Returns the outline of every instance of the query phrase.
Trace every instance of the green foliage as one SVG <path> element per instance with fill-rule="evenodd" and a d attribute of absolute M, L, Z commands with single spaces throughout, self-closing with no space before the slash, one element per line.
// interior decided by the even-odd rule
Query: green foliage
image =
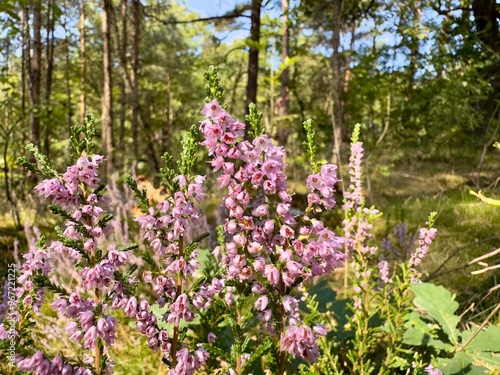
<path fill-rule="evenodd" d="M 262 127 L 262 123 L 263 113 L 257 111 L 257 107 L 254 103 L 250 103 L 248 110 L 249 110 L 249 114 L 245 116 L 245 119 L 250 126 L 250 129 L 248 133 L 252 138 L 256 138 L 265 133 L 265 129 Z"/>
<path fill-rule="evenodd" d="M 223 104 L 222 95 L 224 91 L 220 84 L 221 80 L 220 76 L 218 74 L 218 70 L 216 66 L 211 65 L 208 69 L 204 74 L 204 77 L 207 82 L 204 87 L 207 95 L 205 99 L 207 103 L 213 101 L 211 100 L 216 99 L 221 106 Z"/>
<path fill-rule="evenodd" d="M 125 178 L 125 182 L 129 188 L 133 191 L 133 195 L 136 200 L 136 205 L 140 208 L 142 213 L 147 213 L 150 207 L 146 191 L 145 189 L 141 190 L 138 189 L 138 187 L 137 182 L 133 179 L 131 175 L 126 175 Z"/>
<path fill-rule="evenodd" d="M 40 152 L 38 148 L 32 144 L 28 144 L 25 149 L 33 153 L 40 166 L 40 167 L 33 163 L 29 161 L 27 157 L 18 157 L 17 163 L 24 167 L 30 171 L 35 174 L 39 174 L 45 178 L 52 178 L 60 176 L 53 168 L 48 159 L 45 155 Z"/>
<path fill-rule="evenodd" d="M 71 158 L 75 160 L 79 158 L 83 153 L 90 154 L 94 151 L 95 146 L 93 140 L 97 135 L 97 130 L 95 127 L 95 117 L 91 114 L 86 116 L 84 124 L 72 126 L 71 131 L 71 135 L 69 140 L 70 148 L 70 154 Z"/>
<path fill-rule="evenodd" d="M 412 290 L 416 297 L 414 301 L 415 306 L 425 310 L 429 316 L 438 322 L 453 345 L 458 345 L 458 331 L 457 326 L 460 319 L 454 314 L 459 306 L 457 302 L 453 298 L 451 293 L 442 287 L 436 286 L 432 284 L 425 283 L 425 284 L 412 285 Z"/>
<path fill-rule="evenodd" d="M 357 123 L 355 126 L 351 136 L 351 145 L 356 143 L 359 141 L 361 128 L 361 124 Z"/>
<path fill-rule="evenodd" d="M 418 308 L 415 312 L 408 314 L 408 319 L 405 325 L 404 343 L 413 347 L 417 347 L 427 356 L 431 355 L 437 359 L 437 364 L 445 375 L 468 374 L 485 374 L 486 370 L 494 366 L 500 366 L 500 327 L 492 325 L 483 330 L 483 325 L 460 331 L 458 327 L 460 322 L 460 317 L 456 315 L 458 304 L 451 293 L 442 287 L 428 283 L 412 285 L 411 289 L 415 294 L 414 304 Z"/>
<path fill-rule="evenodd" d="M 317 161 L 317 153 L 318 149 L 315 137 L 316 133 L 315 132 L 312 124 L 312 120 L 308 119 L 310 120 L 303 122 L 303 127 L 306 133 L 307 141 L 303 142 L 303 145 L 309 157 L 310 164 L 313 172 L 316 173 L 320 172 L 321 165 L 325 163 L 324 161 Z"/>
<path fill-rule="evenodd" d="M 161 183 L 166 188 L 167 188 L 172 197 L 180 188 L 179 183 L 175 178 L 177 174 L 174 168 L 170 166 L 172 164 L 173 156 L 170 154 L 166 153 L 162 156 L 162 160 L 166 166 L 160 169 L 160 173 L 163 178 L 164 182 Z"/>
<path fill-rule="evenodd" d="M 193 171 L 193 167 L 195 166 L 197 160 L 196 155 L 197 148 L 198 144 L 197 139 L 198 132 L 194 124 L 190 129 L 187 135 L 181 142 L 182 147 L 182 151 L 179 159 L 177 163 L 181 174 L 187 177 L 191 175 Z"/>
<path fill-rule="evenodd" d="M 46 288 L 54 292 L 64 296 L 69 296 L 70 292 L 69 294 L 64 288 L 55 284 L 48 279 L 48 277 L 42 274 L 37 274 L 33 279 L 35 283 L 38 288 Z"/>
<path fill-rule="evenodd" d="M 198 247 L 199 243 L 209 236 L 211 234 L 207 232 L 206 232 L 193 239 L 190 244 L 185 247 L 184 251 L 184 255 L 186 258 L 190 258 L 189 257 L 194 250 Z"/>

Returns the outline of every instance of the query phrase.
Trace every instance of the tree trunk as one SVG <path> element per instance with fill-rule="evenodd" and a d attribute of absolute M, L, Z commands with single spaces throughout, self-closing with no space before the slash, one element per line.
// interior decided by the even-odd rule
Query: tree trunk
<path fill-rule="evenodd" d="M 139 106 L 138 82 L 139 59 L 140 26 L 140 0 L 132 0 L 133 23 L 132 40 L 132 54 L 133 58 L 132 61 L 131 82 L 132 120 L 133 155 L 137 161 L 139 153 L 138 150 Z"/>
<path fill-rule="evenodd" d="M 113 136 L 112 113 L 112 82 L 111 59 L 110 26 L 111 0 L 103 0 L 102 24 L 103 42 L 103 95 L 101 100 L 102 114 L 101 112 L 102 132 L 102 147 L 104 156 L 107 158 L 107 163 L 106 174 L 109 179 L 113 171 Z"/>
<path fill-rule="evenodd" d="M 281 81 L 280 104 L 278 111 L 278 115 L 280 119 L 278 131 L 278 141 L 281 146 L 286 146 L 289 132 L 289 119 L 288 119 L 290 103 L 290 69 L 287 67 L 281 74 L 280 81 Z M 282 0 L 283 23 L 282 30 L 282 54 L 281 59 L 283 64 L 286 64 L 289 57 L 289 0 Z"/>
<path fill-rule="evenodd" d="M 500 9 L 496 0 L 473 0 L 472 5 L 472 9 L 474 17 L 474 23 L 478 39 L 481 41 L 481 51 L 485 53 L 485 56 L 498 56 L 500 52 L 500 42 L 499 29 Z M 496 58 L 496 62 L 488 63 L 480 70 L 482 76 L 490 82 L 492 89 L 484 100 L 483 98 L 479 104 L 482 112 L 486 114 L 493 113 L 499 98 L 500 91 L 500 87 L 498 83 L 500 79 L 500 72 L 498 68 L 498 58 Z M 487 133 L 488 115 L 486 115 L 481 125 L 476 130 L 477 135 L 489 137 Z"/>
<path fill-rule="evenodd" d="M 71 62 L 70 55 L 70 46 L 71 42 L 69 32 L 68 34 L 69 16 L 69 9 L 68 4 L 66 0 L 64 2 L 65 13 L 66 12 L 64 24 L 63 26 L 65 31 L 66 57 L 65 55 L 66 63 L 65 77 L 66 83 L 66 104 L 68 120 L 68 126 L 69 132 L 71 135 L 72 122 L 73 110 L 72 95 L 70 77 Z"/>
<path fill-rule="evenodd" d="M 27 6 L 23 6 L 23 9 L 21 14 L 22 42 L 21 51 L 22 49 L 21 62 L 21 102 L 22 128 L 25 129 L 26 121 L 26 72 L 29 65 L 28 61 L 29 51 L 29 38 L 28 13 Z M 25 131 L 22 131 L 23 137 L 22 142 L 25 143 Z"/>
<path fill-rule="evenodd" d="M 123 161 L 124 152 L 125 148 L 124 144 L 125 138 L 125 131 L 126 113 L 127 103 L 126 86 L 125 77 L 122 77 L 120 84 L 120 117 L 119 140 L 119 151 Z M 121 62 L 123 65 L 126 61 L 127 45 L 128 34 L 127 36 L 127 6 L 128 0 L 122 0 L 121 3 L 122 34 L 121 43 Z"/>
<path fill-rule="evenodd" d="M 80 124 L 83 124 L 85 120 L 86 110 L 86 93 L 85 89 L 86 79 L 86 70 L 85 31 L 85 0 L 80 0 L 79 7 L 79 17 L 80 39 L 80 74 L 81 72 L 80 81 Z"/>
<path fill-rule="evenodd" d="M 45 66 L 46 70 L 45 93 L 46 120 L 45 129 L 44 150 L 46 155 L 50 158 L 51 130 L 52 121 L 51 118 L 52 113 L 51 104 L 52 82 L 53 69 L 54 51 L 54 27 L 55 21 L 54 14 L 51 14 L 52 4 L 53 6 L 53 0 L 48 0 L 46 44 L 46 59 Z"/>
<path fill-rule="evenodd" d="M 331 60 L 331 65 L 333 76 L 332 88 L 333 106 L 333 135 L 334 155 L 333 159 L 335 163 L 340 165 L 340 151 L 342 144 L 342 140 L 343 134 L 341 92 L 342 88 L 341 81 L 341 68 L 340 37 L 342 22 L 342 0 L 333 0 L 333 33 L 331 41 L 333 52 Z"/>
<path fill-rule="evenodd" d="M 30 116 L 30 142 L 36 146 L 40 147 L 40 119 L 39 115 L 40 105 L 41 63 L 41 27 L 42 23 L 41 0 L 33 0 L 33 46 L 31 59 L 30 84 L 31 109 Z"/>
<path fill-rule="evenodd" d="M 259 60 L 260 25 L 262 0 L 252 0 L 251 9 L 251 20 L 250 41 L 250 45 L 248 67 L 246 95 L 246 113 L 248 114 L 250 103 L 257 103 L 257 95 Z M 248 124 L 245 130 L 245 138 L 249 137 L 248 136 L 249 127 Z"/>
<path fill-rule="evenodd" d="M 166 108 L 167 112 L 166 114 L 167 120 L 166 126 L 162 130 L 162 138 L 161 136 L 162 144 L 162 149 L 163 153 L 167 152 L 171 152 L 171 139 L 173 132 L 173 123 L 174 117 L 173 100 L 171 86 L 170 74 L 167 71 L 166 78 L 166 88 L 167 104 Z"/>
<path fill-rule="evenodd" d="M 410 37 L 410 59 L 409 72 L 408 93 L 410 96 L 413 91 L 413 88 L 415 84 L 418 63 L 419 51 L 419 40 L 418 35 L 415 35 L 415 32 L 419 32 L 420 28 L 421 18 L 422 12 L 421 5 L 419 0 L 415 0 L 412 5 L 411 8 L 413 15 L 413 33 Z"/>
<path fill-rule="evenodd" d="M 473 0 L 472 4 L 472 8 L 474 16 L 474 22 L 479 39 L 494 52 L 499 52 L 500 50 L 499 25 L 498 20 L 500 17 L 500 10 L 498 7 L 496 0 Z"/>

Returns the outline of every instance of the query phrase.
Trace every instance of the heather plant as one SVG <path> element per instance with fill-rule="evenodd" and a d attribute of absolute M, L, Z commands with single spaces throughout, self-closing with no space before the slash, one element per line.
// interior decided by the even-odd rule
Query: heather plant
<path fill-rule="evenodd" d="M 217 70 L 212 67 L 205 73 L 207 97 L 199 127 L 193 126 L 182 141 L 182 150 L 177 161 L 169 153 L 162 156 L 161 183 L 167 194 L 154 203 L 131 175 L 124 177 L 129 190 L 122 195 L 132 197 L 141 214 L 133 219 L 139 227 L 139 234 L 129 234 L 131 202 L 123 204 L 113 176 L 107 190 L 97 174 L 106 157 L 93 154 L 94 120 L 90 116 L 84 125 L 73 127 L 70 141 L 73 164 L 61 175 L 35 146 L 28 146 L 39 162 L 20 161 L 32 172 L 46 178 L 34 188 L 37 194 L 52 201 L 48 208 L 65 223 L 53 229 L 57 239 L 51 242 L 40 236 L 37 243 L 32 243 L 17 276 L 16 301 L 3 296 L 0 312 L 6 317 L 0 329 L 2 350 L 14 342 L 16 350 L 9 372 L 41 374 L 107 374 L 114 373 L 113 348 L 131 326 L 143 339 L 143 346 L 160 355 L 163 362 L 157 372 L 172 375 L 201 373 L 239 375 L 253 373 L 289 374 L 298 371 L 303 374 L 396 374 L 452 374 L 460 365 L 475 370 L 496 364 L 498 327 L 487 327 L 488 320 L 475 330 L 459 330 L 454 299 L 435 286 L 421 283 L 420 265 L 436 234 L 433 213 L 413 241 L 402 226 L 397 231 L 402 250 L 410 255 L 402 262 L 377 248 L 372 223 L 382 214 L 373 207 L 367 207 L 362 191 L 362 146 L 359 125 L 353 133 L 349 168 L 350 184 L 344 196 L 342 236 L 325 226 L 320 217 L 337 207 L 334 197 L 338 167 L 318 159 L 312 121 L 303 123 L 307 138 L 304 144 L 312 170 L 306 181 L 307 205 L 300 211 L 292 210 L 294 195 L 288 190 L 284 149 L 274 143 L 261 126 L 262 116 L 252 104 L 245 124 L 233 118 L 225 109 Z M 215 234 L 204 231 L 202 206 L 208 184 L 214 184 L 222 195 L 221 205 L 227 216 Z M 336 270 L 345 274 L 341 297 L 334 301 L 327 279 Z M 195 173 L 200 146 L 208 151 L 209 177 Z M 207 236 L 217 237 L 217 247 L 202 249 Z M 60 345 L 52 347 L 46 337 L 56 333 Z M 330 311 L 324 310 L 325 294 Z M 385 249 L 395 248 L 386 240 Z"/>
<path fill-rule="evenodd" d="M 64 225 L 54 229 L 58 239 L 48 244 L 44 237 L 27 253 L 17 281 L 17 301 L 8 317 L 13 324 L 9 330 L 2 324 L 0 332 L 4 347 L 14 340 L 17 351 L 13 362 L 19 371 L 40 374 L 95 374 L 112 373 L 114 363 L 109 356 L 109 348 L 115 344 L 117 325 L 132 320 L 150 349 L 161 352 L 168 374 L 191 374 L 203 368 L 211 373 L 241 374 L 268 369 L 273 373 L 284 374 L 293 357 L 314 363 L 319 355 L 317 339 L 327 333 L 314 314 L 304 317 L 299 308 L 300 292 L 305 282 L 330 273 L 346 259 L 342 249 L 343 239 L 325 226 L 315 215 L 323 210 L 330 210 L 336 205 L 333 196 L 338 179 L 335 165 L 315 163 L 307 184 L 310 192 L 304 213 L 294 216 L 290 210 L 293 198 L 287 189 L 283 148 L 276 146 L 260 127 L 261 116 L 253 105 L 247 120 L 252 126 L 253 141 L 243 139 L 245 125 L 231 117 L 213 96 L 221 96 L 215 71 L 207 72 L 209 101 L 201 111 L 206 118 L 199 127 L 204 139 L 200 144 L 208 148 L 209 162 L 214 172 L 219 172 L 218 187 L 226 192 L 222 203 L 228 211 L 228 217 L 219 233 L 219 242 L 205 268 L 200 270 L 198 246 L 206 234 L 190 239 L 190 229 L 197 226 L 201 214 L 198 203 L 205 197 L 205 177 L 194 174 L 198 131 L 194 126 L 183 141 L 183 148 L 176 167 L 170 154 L 163 155 L 165 166 L 160 172 L 169 197 L 153 205 L 131 176 L 125 177 L 143 214 L 136 218 L 148 246 L 139 263 L 131 254 L 140 246 L 136 243 L 117 246 L 113 240 L 113 216 L 98 171 L 105 158 L 92 153 L 95 130 L 90 116 L 83 126 L 75 126 L 70 141 L 72 157 L 77 161 L 61 174 L 54 169 L 46 157 L 31 145 L 26 148 L 33 152 L 38 162 L 21 161 L 27 169 L 46 178 L 34 188 L 40 196 L 51 199 L 50 211 L 63 219 Z M 41 316 L 45 313 L 43 306 L 49 306 L 59 321 L 65 321 L 65 335 L 78 347 L 70 353 L 57 353 L 46 347 L 31 327 L 39 321 L 51 322 Z M 66 259 L 76 281 L 68 284 L 56 267 L 60 258 Z M 212 314 L 217 314 L 212 332 L 200 336 L 200 327 L 207 327 Z M 118 321 L 118 309 L 129 319 Z"/>

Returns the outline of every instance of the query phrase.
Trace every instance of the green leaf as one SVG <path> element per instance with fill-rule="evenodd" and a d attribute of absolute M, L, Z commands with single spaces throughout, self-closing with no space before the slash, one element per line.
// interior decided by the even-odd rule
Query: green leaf
<path fill-rule="evenodd" d="M 269 352 L 269 350 L 272 346 L 273 345 L 272 340 L 267 337 L 263 343 L 254 350 L 250 357 L 245 363 L 243 366 L 244 371 L 248 369 L 252 366 L 255 361 L 260 360 L 265 353 Z"/>
<path fill-rule="evenodd" d="M 447 290 L 444 287 L 435 285 L 430 283 L 423 283 L 410 286 L 416 297 L 414 301 L 415 306 L 425 310 L 429 316 L 433 318 L 441 326 L 443 330 L 448 336 L 452 344 L 458 345 L 458 340 L 459 332 L 456 327 L 460 320 L 459 316 L 453 315 L 460 305 L 454 300 L 454 296 Z"/>
<path fill-rule="evenodd" d="M 438 358 L 438 368 L 442 371 L 444 375 L 483 375 L 486 373 L 484 368 L 473 365 L 472 359 L 468 357 L 465 353 L 459 353 L 450 359 Z"/>
<path fill-rule="evenodd" d="M 412 312 L 407 315 L 408 320 L 405 324 L 405 331 L 403 335 L 403 343 L 413 346 L 421 346 L 426 345 L 440 350 L 444 350 L 450 352 L 454 350 L 453 346 L 440 340 L 435 338 L 435 334 L 432 330 L 428 323 L 421 319 L 421 315 L 415 312 Z"/>
<path fill-rule="evenodd" d="M 481 331 L 464 349 L 469 352 L 475 351 L 479 351 L 500 352 L 500 327 L 492 325 L 485 331 Z M 462 342 L 465 342 L 472 334 L 474 330 L 469 330 L 462 333 Z"/>

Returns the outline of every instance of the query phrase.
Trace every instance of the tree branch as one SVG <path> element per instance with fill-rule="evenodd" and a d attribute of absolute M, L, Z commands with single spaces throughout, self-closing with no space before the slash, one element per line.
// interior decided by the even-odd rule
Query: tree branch
<path fill-rule="evenodd" d="M 186 24 L 200 22 L 207 22 L 227 19 L 231 19 L 243 17 L 250 18 L 250 16 L 242 13 L 232 13 L 224 15 L 218 16 L 209 17 L 201 18 L 190 20 L 180 20 L 174 19 L 166 20 L 159 18 L 152 14 L 147 12 L 144 8 L 144 15 L 153 19 L 165 25 L 180 24 Z"/>

